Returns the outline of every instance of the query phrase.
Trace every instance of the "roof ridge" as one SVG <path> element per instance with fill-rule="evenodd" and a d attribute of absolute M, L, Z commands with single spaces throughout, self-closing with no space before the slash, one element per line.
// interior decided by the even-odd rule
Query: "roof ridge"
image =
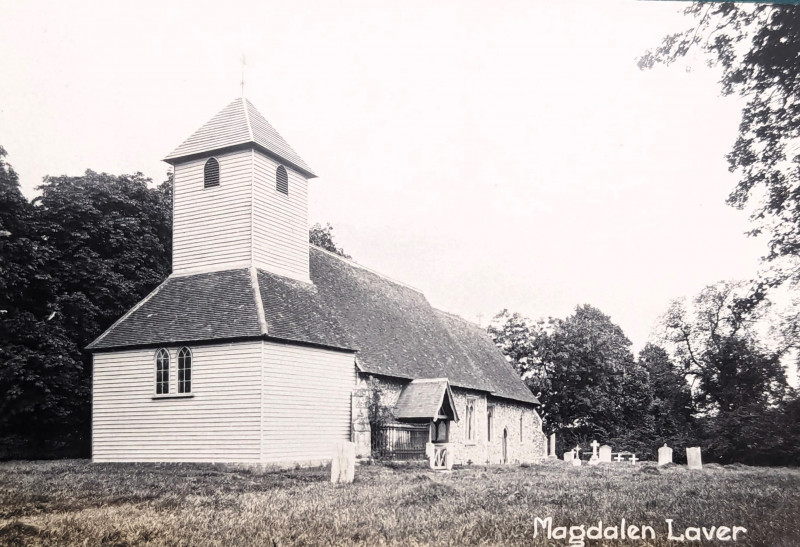
<path fill-rule="evenodd" d="M 469 320 L 458 314 L 451 312 L 446 311 L 432 306 L 435 311 L 456 319 L 473 326 L 483 329 L 483 327 L 479 324 Z"/>
<path fill-rule="evenodd" d="M 268 335 L 268 326 L 266 320 L 264 308 L 258 278 L 258 271 L 253 265 L 249 269 L 251 284 L 254 292 L 254 296 L 260 329 L 262 335 Z"/>
<path fill-rule="evenodd" d="M 243 97 L 242 96 L 241 100 L 246 120 L 247 127 L 249 134 L 250 141 L 254 141 L 254 138 L 252 126 L 250 118 L 249 109 L 248 105 L 252 104 L 248 100 Z"/>
<path fill-rule="evenodd" d="M 309 243 L 309 247 L 317 250 L 351 265 L 371 273 L 391 282 L 402 286 L 412 290 L 420 294 L 427 299 L 422 290 L 407 283 L 400 281 L 380 272 L 357 262 L 353 259 L 344 257 L 336 253 L 330 251 L 312 243 Z"/>

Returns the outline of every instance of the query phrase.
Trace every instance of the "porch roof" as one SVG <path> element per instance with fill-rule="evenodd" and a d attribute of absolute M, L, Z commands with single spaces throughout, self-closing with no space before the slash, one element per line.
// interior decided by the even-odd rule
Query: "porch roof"
<path fill-rule="evenodd" d="M 447 378 L 438 378 L 434 379 L 416 379 L 405 386 L 399 396 L 393 412 L 395 417 L 400 420 L 411 420 L 426 419 L 435 420 L 439 415 L 439 411 L 443 406 L 451 419 L 458 421 L 458 417 L 451 389 Z"/>

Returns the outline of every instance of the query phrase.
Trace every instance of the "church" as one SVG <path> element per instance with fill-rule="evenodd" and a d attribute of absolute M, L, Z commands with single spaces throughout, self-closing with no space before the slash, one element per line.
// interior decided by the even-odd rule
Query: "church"
<path fill-rule="evenodd" d="M 227 106 L 164 158 L 174 169 L 172 274 L 87 347 L 93 357 L 92 412 L 92 459 L 97 462 L 216 462 L 262 465 L 321 464 L 331 459 L 336 442 L 353 441 L 359 458 L 396 443 L 395 433 L 422 439 L 425 457 L 458 464 L 535 462 L 545 456 L 546 444 L 535 398 L 481 327 L 433 307 L 419 290 L 308 243 L 308 182 L 317 176 L 249 101 L 240 97 Z"/>

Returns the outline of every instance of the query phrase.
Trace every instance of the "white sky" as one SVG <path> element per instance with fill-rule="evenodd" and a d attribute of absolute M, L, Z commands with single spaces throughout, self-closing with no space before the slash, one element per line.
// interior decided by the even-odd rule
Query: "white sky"
<path fill-rule="evenodd" d="M 671 297 L 694 294 L 709 282 L 750 276 L 756 271 L 763 244 L 745 237 L 746 216 L 723 203 L 735 180 L 724 159 L 737 133 L 740 102 L 720 96 L 715 74 L 697 60 L 691 73 L 677 66 L 639 72 L 635 57 L 689 23 L 679 12 L 686 3 L 621 1 L 396 1 L 165 3 L 145 2 L 64 4 L 0 0 L 0 51 L 4 51 L 0 87 L 0 137 L 29 197 L 45 175 L 80 174 L 87 168 L 119 174 L 140 171 L 160 183 L 169 167 L 159 160 L 240 93 L 240 55 L 247 54 L 246 95 L 320 176 L 312 182 L 311 222 L 332 222 L 338 243 L 359 262 L 423 290 L 433 305 L 483 323 L 504 307 L 532 317 L 568 315 L 577 304 L 590 303 L 611 316 L 640 349 Z"/>

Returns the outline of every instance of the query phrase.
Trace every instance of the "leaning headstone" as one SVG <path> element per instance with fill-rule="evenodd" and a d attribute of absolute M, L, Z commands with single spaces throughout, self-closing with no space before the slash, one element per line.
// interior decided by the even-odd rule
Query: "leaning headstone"
<path fill-rule="evenodd" d="M 346 441 L 336 443 L 335 449 L 331 465 L 331 482 L 335 484 L 338 483 L 352 483 L 354 479 L 355 461 L 355 443 Z"/>
<path fill-rule="evenodd" d="M 673 463 L 673 449 L 667 446 L 666 442 L 663 447 L 658 448 L 658 466 L 660 466 Z"/>
<path fill-rule="evenodd" d="M 702 469 L 701 451 L 700 447 L 690 447 L 686 448 L 688 467 L 690 469 Z"/>
<path fill-rule="evenodd" d="M 552 433 L 550 437 L 550 446 L 549 457 L 552 458 L 556 458 L 557 460 L 556 449 L 556 434 Z"/>
<path fill-rule="evenodd" d="M 612 448 L 608 445 L 602 445 L 599 449 L 599 461 L 608 463 L 612 462 Z"/>

